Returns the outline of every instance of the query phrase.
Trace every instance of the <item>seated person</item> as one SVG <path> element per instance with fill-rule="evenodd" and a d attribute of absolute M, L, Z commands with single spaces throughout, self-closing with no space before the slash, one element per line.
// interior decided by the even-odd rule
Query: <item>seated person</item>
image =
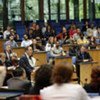
<path fill-rule="evenodd" d="M 52 48 L 50 52 L 50 53 L 51 58 L 62 56 L 66 55 L 64 52 L 63 48 L 61 47 L 59 42 L 56 42 L 55 47 Z"/>
<path fill-rule="evenodd" d="M 87 37 L 84 37 L 81 33 L 81 35 L 79 39 L 77 39 L 77 44 L 80 45 L 88 45 L 89 43 L 88 39 L 85 38 Z"/>
<path fill-rule="evenodd" d="M 8 88 L 10 89 L 21 90 L 25 90 L 25 92 L 29 92 L 27 91 L 29 90 L 31 86 L 31 82 L 30 81 L 26 79 L 26 73 L 24 69 L 20 67 L 17 67 L 13 72 L 14 77 L 9 79 L 7 82 Z"/>
<path fill-rule="evenodd" d="M 96 49 L 96 45 L 97 46 L 95 37 L 91 36 L 90 38 L 89 49 Z"/>
<path fill-rule="evenodd" d="M 77 56 L 77 54 L 79 51 L 79 47 L 74 45 L 70 47 L 69 50 L 69 56 L 74 57 L 72 56 Z"/>
<path fill-rule="evenodd" d="M 87 92 L 92 93 L 90 92 L 95 92 L 100 93 L 100 66 L 96 66 L 98 67 L 93 67 L 91 75 L 91 82 L 90 83 L 85 85 L 84 88 Z"/>
<path fill-rule="evenodd" d="M 85 46 L 81 46 L 79 54 L 77 56 L 77 63 L 90 61 L 93 61 L 92 57 L 90 55 L 87 50 Z"/>
<path fill-rule="evenodd" d="M 54 39 L 54 37 L 49 37 L 48 43 L 47 41 L 45 48 L 45 51 L 48 52 L 52 49 L 51 48 L 55 46 Z"/>
<path fill-rule="evenodd" d="M 12 47 L 10 48 L 14 48 L 18 47 L 18 45 L 16 41 L 14 40 L 14 36 L 13 35 L 9 35 L 9 40 L 4 43 L 4 50 L 6 46 L 6 45 L 10 45 Z"/>
<path fill-rule="evenodd" d="M 6 75 L 6 68 L 4 62 L 5 64 L 5 54 L 4 53 L 0 53 L 0 88 L 1 88 L 5 79 Z"/>
<path fill-rule="evenodd" d="M 40 93 L 40 89 L 44 89 L 43 88 L 48 86 L 51 85 L 51 76 L 52 70 L 52 66 L 47 64 L 43 64 L 45 65 L 41 65 L 39 69 L 36 70 L 35 75 L 34 82 L 35 82 L 34 86 L 30 89 L 30 93 L 29 94 L 39 95 Z"/>
<path fill-rule="evenodd" d="M 12 54 L 12 49 L 10 45 L 8 45 L 10 44 L 6 45 L 4 52 L 6 56 L 6 60 L 9 61 L 10 61 L 11 57 L 10 59 L 11 52 Z"/>
<path fill-rule="evenodd" d="M 26 47 L 32 44 L 32 41 L 28 39 L 28 35 L 26 34 L 24 34 L 24 39 L 21 43 L 21 47 Z"/>
<path fill-rule="evenodd" d="M 36 52 L 40 51 L 44 51 L 43 47 L 38 44 L 36 39 L 34 39 L 33 38 L 32 43 L 30 46 L 32 47 L 33 51 L 37 51 Z"/>
<path fill-rule="evenodd" d="M 53 67 L 52 77 L 51 77 L 53 84 L 53 85 L 47 87 L 41 90 L 40 91 L 41 96 L 43 100 L 90 100 L 90 97 L 89 99 L 88 95 L 84 89 L 79 84 L 75 84 L 71 83 L 73 73 L 73 69 L 72 65 L 70 65 L 66 63 L 61 63 L 57 64 L 57 65 Z"/>
<path fill-rule="evenodd" d="M 11 68 L 12 70 L 19 66 L 19 60 L 16 53 L 14 52 L 10 54 L 11 61 L 10 59 L 9 63 L 10 67 L 9 65 L 8 69 Z"/>

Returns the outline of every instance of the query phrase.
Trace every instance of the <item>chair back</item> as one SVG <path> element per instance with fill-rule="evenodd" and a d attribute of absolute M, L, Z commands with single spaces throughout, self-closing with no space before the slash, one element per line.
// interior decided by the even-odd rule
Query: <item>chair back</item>
<path fill-rule="evenodd" d="M 40 95 L 22 95 L 19 100 L 42 100 Z"/>

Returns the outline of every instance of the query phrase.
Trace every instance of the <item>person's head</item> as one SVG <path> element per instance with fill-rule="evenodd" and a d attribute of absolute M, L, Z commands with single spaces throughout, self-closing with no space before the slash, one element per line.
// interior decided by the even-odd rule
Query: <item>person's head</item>
<path fill-rule="evenodd" d="M 11 60 L 18 60 L 18 58 L 17 53 L 14 52 L 10 54 Z"/>
<path fill-rule="evenodd" d="M 2 62 L 3 63 L 4 63 L 6 59 L 6 55 L 4 53 L 0 53 L 0 59 Z"/>
<path fill-rule="evenodd" d="M 49 43 L 54 43 L 54 37 L 49 37 Z"/>
<path fill-rule="evenodd" d="M 11 45 L 7 44 L 5 50 L 9 52 L 11 51 Z"/>
<path fill-rule="evenodd" d="M 90 40 L 91 42 L 95 42 L 95 40 L 96 42 L 95 37 L 91 36 Z"/>
<path fill-rule="evenodd" d="M 7 26 L 7 30 L 10 31 L 11 29 L 11 27 L 9 26 Z"/>
<path fill-rule="evenodd" d="M 86 20 L 85 25 L 89 25 L 88 20 L 87 22 Z"/>
<path fill-rule="evenodd" d="M 14 36 L 12 35 L 9 36 L 10 41 L 13 41 L 14 40 Z"/>
<path fill-rule="evenodd" d="M 57 49 L 60 45 L 60 44 L 57 40 L 56 45 Z"/>
<path fill-rule="evenodd" d="M 29 34 L 33 34 L 33 29 L 31 27 L 29 30 Z"/>
<path fill-rule="evenodd" d="M 28 37 L 25 33 L 24 36 L 24 40 L 28 40 Z"/>
<path fill-rule="evenodd" d="M 86 52 L 86 47 L 85 46 L 81 46 L 80 51 L 82 53 Z"/>
<path fill-rule="evenodd" d="M 81 33 L 81 29 L 79 28 L 77 28 L 77 33 L 80 34 Z"/>
<path fill-rule="evenodd" d="M 53 69 L 52 75 L 52 79 L 53 83 L 55 83 L 59 85 L 60 85 L 64 83 L 69 83 L 71 80 L 73 72 L 73 68 L 72 65 L 71 65 L 67 63 L 58 63 L 60 64 L 55 65 Z"/>
<path fill-rule="evenodd" d="M 14 77 L 19 77 L 23 79 L 27 78 L 26 77 L 26 73 L 24 69 L 20 67 L 17 67 L 13 72 Z"/>
<path fill-rule="evenodd" d="M 52 65 L 44 64 L 45 65 L 41 65 L 39 69 L 38 69 L 35 74 L 35 78 L 34 81 L 35 79 L 35 84 L 40 86 L 45 87 L 51 85 L 51 81 L 52 69 Z"/>
<path fill-rule="evenodd" d="M 36 30 L 39 30 L 40 28 L 38 24 L 36 26 Z"/>
<path fill-rule="evenodd" d="M 98 89 L 98 85 L 100 85 L 100 66 L 95 66 L 97 67 L 93 67 L 91 75 L 91 84 L 93 85 L 94 89 Z"/>
<path fill-rule="evenodd" d="M 33 54 L 33 50 L 31 46 L 27 46 L 25 49 L 25 53 L 26 52 L 28 56 L 32 56 Z"/>
<path fill-rule="evenodd" d="M 12 35 L 15 35 L 15 31 L 12 27 L 11 31 L 10 31 Z"/>
<path fill-rule="evenodd" d="M 32 44 L 37 44 L 37 40 L 36 39 L 32 39 Z"/>
<path fill-rule="evenodd" d="M 66 33 L 67 31 L 68 30 L 64 27 L 62 27 L 62 33 Z"/>

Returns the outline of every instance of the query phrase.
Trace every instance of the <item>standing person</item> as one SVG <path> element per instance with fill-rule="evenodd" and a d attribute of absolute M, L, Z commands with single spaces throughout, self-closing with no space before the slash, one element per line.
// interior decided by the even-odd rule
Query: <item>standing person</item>
<path fill-rule="evenodd" d="M 32 72 L 36 64 L 36 60 L 33 56 L 33 50 L 31 46 L 29 46 L 25 48 L 25 54 L 20 58 L 19 65 L 20 66 L 24 68 L 26 72 L 27 78 L 30 79 L 31 72 Z"/>
<path fill-rule="evenodd" d="M 41 90 L 40 93 L 43 100 L 90 100 L 90 97 L 89 99 L 88 95 L 82 87 L 83 86 L 78 85 L 80 84 L 75 84 L 71 83 L 71 79 L 73 74 L 73 67 L 70 65 L 65 63 L 61 63 L 55 66 L 54 67 L 52 74 L 52 77 L 53 85 L 50 86 Z"/>

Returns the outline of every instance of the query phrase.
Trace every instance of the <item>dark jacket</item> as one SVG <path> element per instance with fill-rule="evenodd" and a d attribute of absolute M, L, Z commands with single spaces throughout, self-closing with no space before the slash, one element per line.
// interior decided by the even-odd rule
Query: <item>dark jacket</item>
<path fill-rule="evenodd" d="M 27 55 L 23 55 L 20 59 L 19 62 L 19 66 L 24 68 L 26 72 L 28 79 L 30 79 L 30 75 L 32 71 L 34 68 L 30 65 L 28 60 L 26 56 Z"/>
<path fill-rule="evenodd" d="M 79 53 L 77 57 L 77 62 L 82 62 L 84 60 L 92 61 L 93 59 L 92 58 L 88 52 L 83 52 L 85 53 Z"/>
<path fill-rule="evenodd" d="M 10 89 L 21 90 L 25 90 L 23 91 L 28 92 L 31 86 L 31 82 L 28 80 L 23 80 L 18 77 L 14 77 L 10 79 L 7 81 L 8 88 Z"/>
<path fill-rule="evenodd" d="M 96 93 L 94 92 L 100 93 L 100 85 L 96 86 L 94 86 L 91 84 L 86 84 L 84 87 L 85 90 L 90 93 Z"/>

